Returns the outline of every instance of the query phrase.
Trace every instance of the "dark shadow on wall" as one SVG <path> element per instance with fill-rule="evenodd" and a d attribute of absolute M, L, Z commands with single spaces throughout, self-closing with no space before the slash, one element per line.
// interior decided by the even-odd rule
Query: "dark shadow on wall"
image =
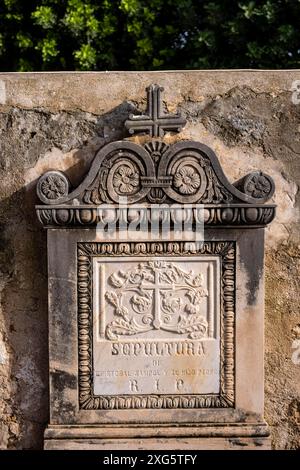
<path fill-rule="evenodd" d="M 2 282 L 1 303 L 1 308 L 4 320 L 4 342 L 9 355 L 8 366 L 4 372 L 4 379 L 6 383 L 2 392 L 3 408 L 2 419 L 3 439 L 2 446 L 10 448 L 41 448 L 44 424 L 48 419 L 48 405 L 47 316 L 47 278 L 46 239 L 34 218 L 33 207 L 28 205 L 26 190 L 24 188 L 14 193 L 10 198 L 0 202 L 0 211 L 4 222 L 0 235 L 1 255 L 1 278 Z"/>
<path fill-rule="evenodd" d="M 11 109 L 6 112 L 0 112 L 0 128 L 4 137 L 1 142 L 0 153 L 0 212 L 2 223 L 0 234 L 0 302 L 4 323 L 2 331 L 5 346 L 8 353 L 8 359 L 0 370 L 0 399 L 1 407 L 0 426 L 4 433 L 0 447 L 15 449 L 41 449 L 43 445 L 43 432 L 49 420 L 48 377 L 47 252 L 46 233 L 37 220 L 34 206 L 38 202 L 35 191 L 38 178 L 46 171 L 52 169 L 63 170 L 75 187 L 82 181 L 97 150 L 108 143 L 125 137 L 124 123 L 130 112 L 137 112 L 132 104 L 125 102 L 105 115 L 97 116 L 75 111 L 52 113 L 46 110 L 29 110 Z M 61 151 L 61 160 L 54 156 L 44 159 L 45 154 L 55 147 Z M 12 190 L 15 186 L 22 188 L 14 192 Z M 28 179 L 28 175 L 36 175 L 32 180 Z M 66 152 L 72 153 L 65 157 Z"/>

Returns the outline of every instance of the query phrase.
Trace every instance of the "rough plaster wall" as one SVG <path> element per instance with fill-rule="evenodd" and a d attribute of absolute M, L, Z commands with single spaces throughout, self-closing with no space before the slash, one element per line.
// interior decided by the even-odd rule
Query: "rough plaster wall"
<path fill-rule="evenodd" d="M 36 179 L 49 168 L 65 170 L 75 186 L 80 182 L 97 148 L 111 141 L 124 137 L 122 123 L 136 106 L 145 107 L 145 87 L 154 81 L 165 87 L 164 97 L 171 113 L 177 106 L 189 121 L 182 134 L 168 139 L 189 138 L 203 142 L 215 150 L 230 181 L 234 181 L 254 169 L 260 169 L 273 176 L 276 186 L 277 219 L 268 228 L 266 262 L 266 367 L 265 402 L 266 418 L 271 427 L 273 447 L 277 449 L 300 448 L 300 364 L 294 364 L 300 356 L 292 346 L 300 338 L 299 295 L 299 276 L 300 242 L 298 212 L 300 201 L 298 188 L 300 181 L 300 106 L 292 103 L 291 82 L 300 79 L 300 71 L 215 71 L 194 72 L 115 73 L 78 73 L 0 74 L 0 355 L 0 448 L 41 448 L 44 428 L 48 420 L 47 355 L 47 314 L 46 235 L 37 223 L 34 211 Z"/>

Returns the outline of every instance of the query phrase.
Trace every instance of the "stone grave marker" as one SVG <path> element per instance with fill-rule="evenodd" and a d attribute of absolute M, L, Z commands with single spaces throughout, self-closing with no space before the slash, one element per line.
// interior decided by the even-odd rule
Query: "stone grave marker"
<path fill-rule="evenodd" d="M 136 141 L 131 138 L 107 144 L 97 152 L 86 176 L 77 188 L 72 188 L 67 176 L 59 171 L 48 171 L 38 180 L 37 193 L 41 203 L 36 208 L 38 218 L 47 231 L 49 308 L 50 421 L 45 433 L 45 449 L 136 449 L 140 448 L 191 449 L 270 448 L 268 427 L 263 418 L 264 394 L 264 231 L 275 215 L 275 205 L 267 202 L 275 192 L 272 178 L 258 170 L 231 184 L 227 179 L 214 152 L 207 145 L 183 139 L 171 144 L 164 134 L 180 132 L 186 121 L 179 115 L 164 112 L 161 96 L 163 89 L 154 84 L 148 87 L 148 107 L 145 114 L 130 115 L 124 126 L 132 134 L 145 134 L 144 140 Z"/>

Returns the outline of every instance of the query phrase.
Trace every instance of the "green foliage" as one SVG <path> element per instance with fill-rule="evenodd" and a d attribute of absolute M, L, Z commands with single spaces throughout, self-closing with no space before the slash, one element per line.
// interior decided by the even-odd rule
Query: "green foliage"
<path fill-rule="evenodd" d="M 89 44 L 83 44 L 80 49 L 75 51 L 74 54 L 76 61 L 78 64 L 80 69 L 83 70 L 88 70 L 93 69 L 96 67 L 97 61 L 97 51 Z"/>
<path fill-rule="evenodd" d="M 51 7 L 42 5 L 35 9 L 35 11 L 33 11 L 31 16 L 35 24 L 39 25 L 41 28 L 45 29 L 49 29 L 53 28 L 56 23 L 56 17 L 55 13 Z"/>
<path fill-rule="evenodd" d="M 199 0 L 0 0 L 0 71 L 52 70 L 134 70 L 218 68 L 300 68 L 300 0 L 223 0 L 217 1 Z"/>

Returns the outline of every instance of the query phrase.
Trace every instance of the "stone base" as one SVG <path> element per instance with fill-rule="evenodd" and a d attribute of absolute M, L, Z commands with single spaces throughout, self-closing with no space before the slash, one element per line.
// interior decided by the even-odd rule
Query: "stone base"
<path fill-rule="evenodd" d="M 150 450 L 271 450 L 271 444 L 268 428 L 265 423 L 258 423 L 249 425 L 236 424 L 232 425 L 220 425 L 202 424 L 198 426 L 177 426 L 171 427 L 167 426 L 145 427 L 105 426 L 100 428 L 96 426 L 49 426 L 45 432 L 44 450 Z"/>

